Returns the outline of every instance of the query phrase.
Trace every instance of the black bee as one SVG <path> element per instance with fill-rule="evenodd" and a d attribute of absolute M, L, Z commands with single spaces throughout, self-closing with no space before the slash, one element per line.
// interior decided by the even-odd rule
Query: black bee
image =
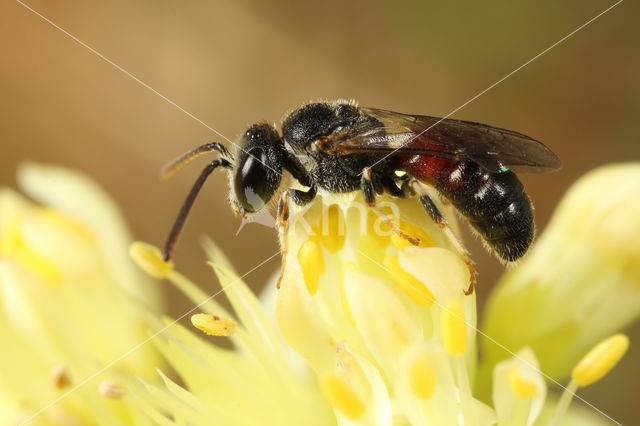
<path fill-rule="evenodd" d="M 253 213 L 263 208 L 272 198 L 280 186 L 283 170 L 287 171 L 307 189 L 289 189 L 287 194 L 298 206 L 312 201 L 319 189 L 333 194 L 361 191 L 367 204 L 374 208 L 376 194 L 388 193 L 397 197 L 417 196 L 433 220 L 444 228 L 446 221 L 424 188 L 425 184 L 434 188 L 455 206 L 500 258 L 506 261 L 515 261 L 525 254 L 534 237 L 533 207 L 514 171 L 546 172 L 558 169 L 561 164 L 557 156 L 541 143 L 523 134 L 474 122 L 404 114 L 372 108 L 358 107 L 353 102 L 315 102 L 298 108 L 284 118 L 281 136 L 274 126 L 264 123 L 252 125 L 240 138 L 237 151 L 233 157 L 223 145 L 216 143 L 204 145 L 186 154 L 167 166 L 166 175 L 171 175 L 201 153 L 214 150 L 223 154 L 204 169 L 184 203 L 167 241 L 163 255 L 168 260 L 186 217 L 200 188 L 210 173 L 219 166 L 230 169 L 233 188 L 232 203 L 239 214 Z"/>

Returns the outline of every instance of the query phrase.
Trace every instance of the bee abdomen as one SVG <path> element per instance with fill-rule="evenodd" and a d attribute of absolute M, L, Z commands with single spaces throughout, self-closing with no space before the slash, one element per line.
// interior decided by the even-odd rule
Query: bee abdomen
<path fill-rule="evenodd" d="M 438 178 L 439 189 L 470 222 L 473 227 L 483 238 L 490 247 L 505 261 L 514 261 L 523 256 L 533 241 L 534 233 L 533 206 L 522 184 L 514 173 L 510 171 L 491 173 L 483 171 L 475 164 L 470 162 L 460 162 L 456 167 L 441 174 Z"/>

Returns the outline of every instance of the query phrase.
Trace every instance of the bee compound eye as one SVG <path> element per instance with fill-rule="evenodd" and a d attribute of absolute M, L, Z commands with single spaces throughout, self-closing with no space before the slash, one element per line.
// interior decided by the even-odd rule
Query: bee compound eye
<path fill-rule="evenodd" d="M 262 148 L 253 148 L 248 152 L 246 157 L 239 166 L 235 176 L 235 191 L 237 200 L 246 212 L 254 212 L 262 208 L 268 200 L 271 191 L 269 190 L 267 163 L 268 159 L 266 154 Z"/>

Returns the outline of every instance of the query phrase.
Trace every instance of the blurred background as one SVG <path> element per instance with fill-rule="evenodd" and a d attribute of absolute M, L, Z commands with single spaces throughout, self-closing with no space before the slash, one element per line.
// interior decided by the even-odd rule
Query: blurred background
<path fill-rule="evenodd" d="M 27 4 L 233 141 L 249 124 L 263 120 L 278 123 L 287 111 L 313 99 L 354 98 L 362 105 L 410 113 L 444 116 L 614 3 L 602 0 L 515 2 L 440 1 L 371 2 L 204 1 L 96 0 L 31 1 Z M 0 3 L 0 144 L 0 184 L 15 187 L 15 167 L 24 160 L 61 164 L 85 171 L 102 184 L 123 207 L 136 239 L 162 245 L 185 195 L 208 159 L 201 159 L 166 184 L 157 179 L 161 165 L 199 144 L 223 140 L 206 127 L 110 65 L 18 3 L 9 1 Z M 544 141 L 565 163 L 561 171 L 546 175 L 522 175 L 522 179 L 535 205 L 538 230 L 543 230 L 557 202 L 572 182 L 592 168 L 607 163 L 640 159 L 640 3 L 626 1 L 459 111 L 453 116 L 515 130 Z M 205 233 L 222 246 L 242 275 L 279 250 L 274 230 L 250 223 L 236 236 L 241 221 L 228 209 L 226 173 L 216 173 L 209 179 L 190 217 L 174 257 L 178 268 L 211 293 L 220 288 L 205 262 L 198 240 Z M 621 364 L 604 382 L 580 392 L 582 396 L 617 420 L 631 425 L 638 418 L 637 396 L 640 392 L 640 369 L 640 327 L 632 328 L 632 348 Z M 468 232 L 465 239 L 480 272 L 478 296 L 484 299 L 504 269 Z M 279 267 L 277 257 L 245 278 L 256 289 L 261 288 Z M 178 316 L 191 307 L 181 296 L 171 294 L 170 314 Z"/>

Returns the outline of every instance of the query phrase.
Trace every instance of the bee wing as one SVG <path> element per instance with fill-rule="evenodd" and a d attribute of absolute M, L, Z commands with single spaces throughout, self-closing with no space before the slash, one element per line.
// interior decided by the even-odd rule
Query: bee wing
<path fill-rule="evenodd" d="M 522 172 L 542 173 L 559 169 L 561 165 L 559 158 L 543 144 L 521 133 L 473 122 L 416 115 L 410 115 L 372 108 L 360 108 L 363 112 L 377 119 L 382 125 L 326 137 L 318 145 L 321 150 L 334 155 L 345 155 L 370 152 L 386 152 L 390 155 L 423 155 L 462 160 L 466 159 L 474 161 L 489 171 L 495 172 L 505 167 Z"/>

